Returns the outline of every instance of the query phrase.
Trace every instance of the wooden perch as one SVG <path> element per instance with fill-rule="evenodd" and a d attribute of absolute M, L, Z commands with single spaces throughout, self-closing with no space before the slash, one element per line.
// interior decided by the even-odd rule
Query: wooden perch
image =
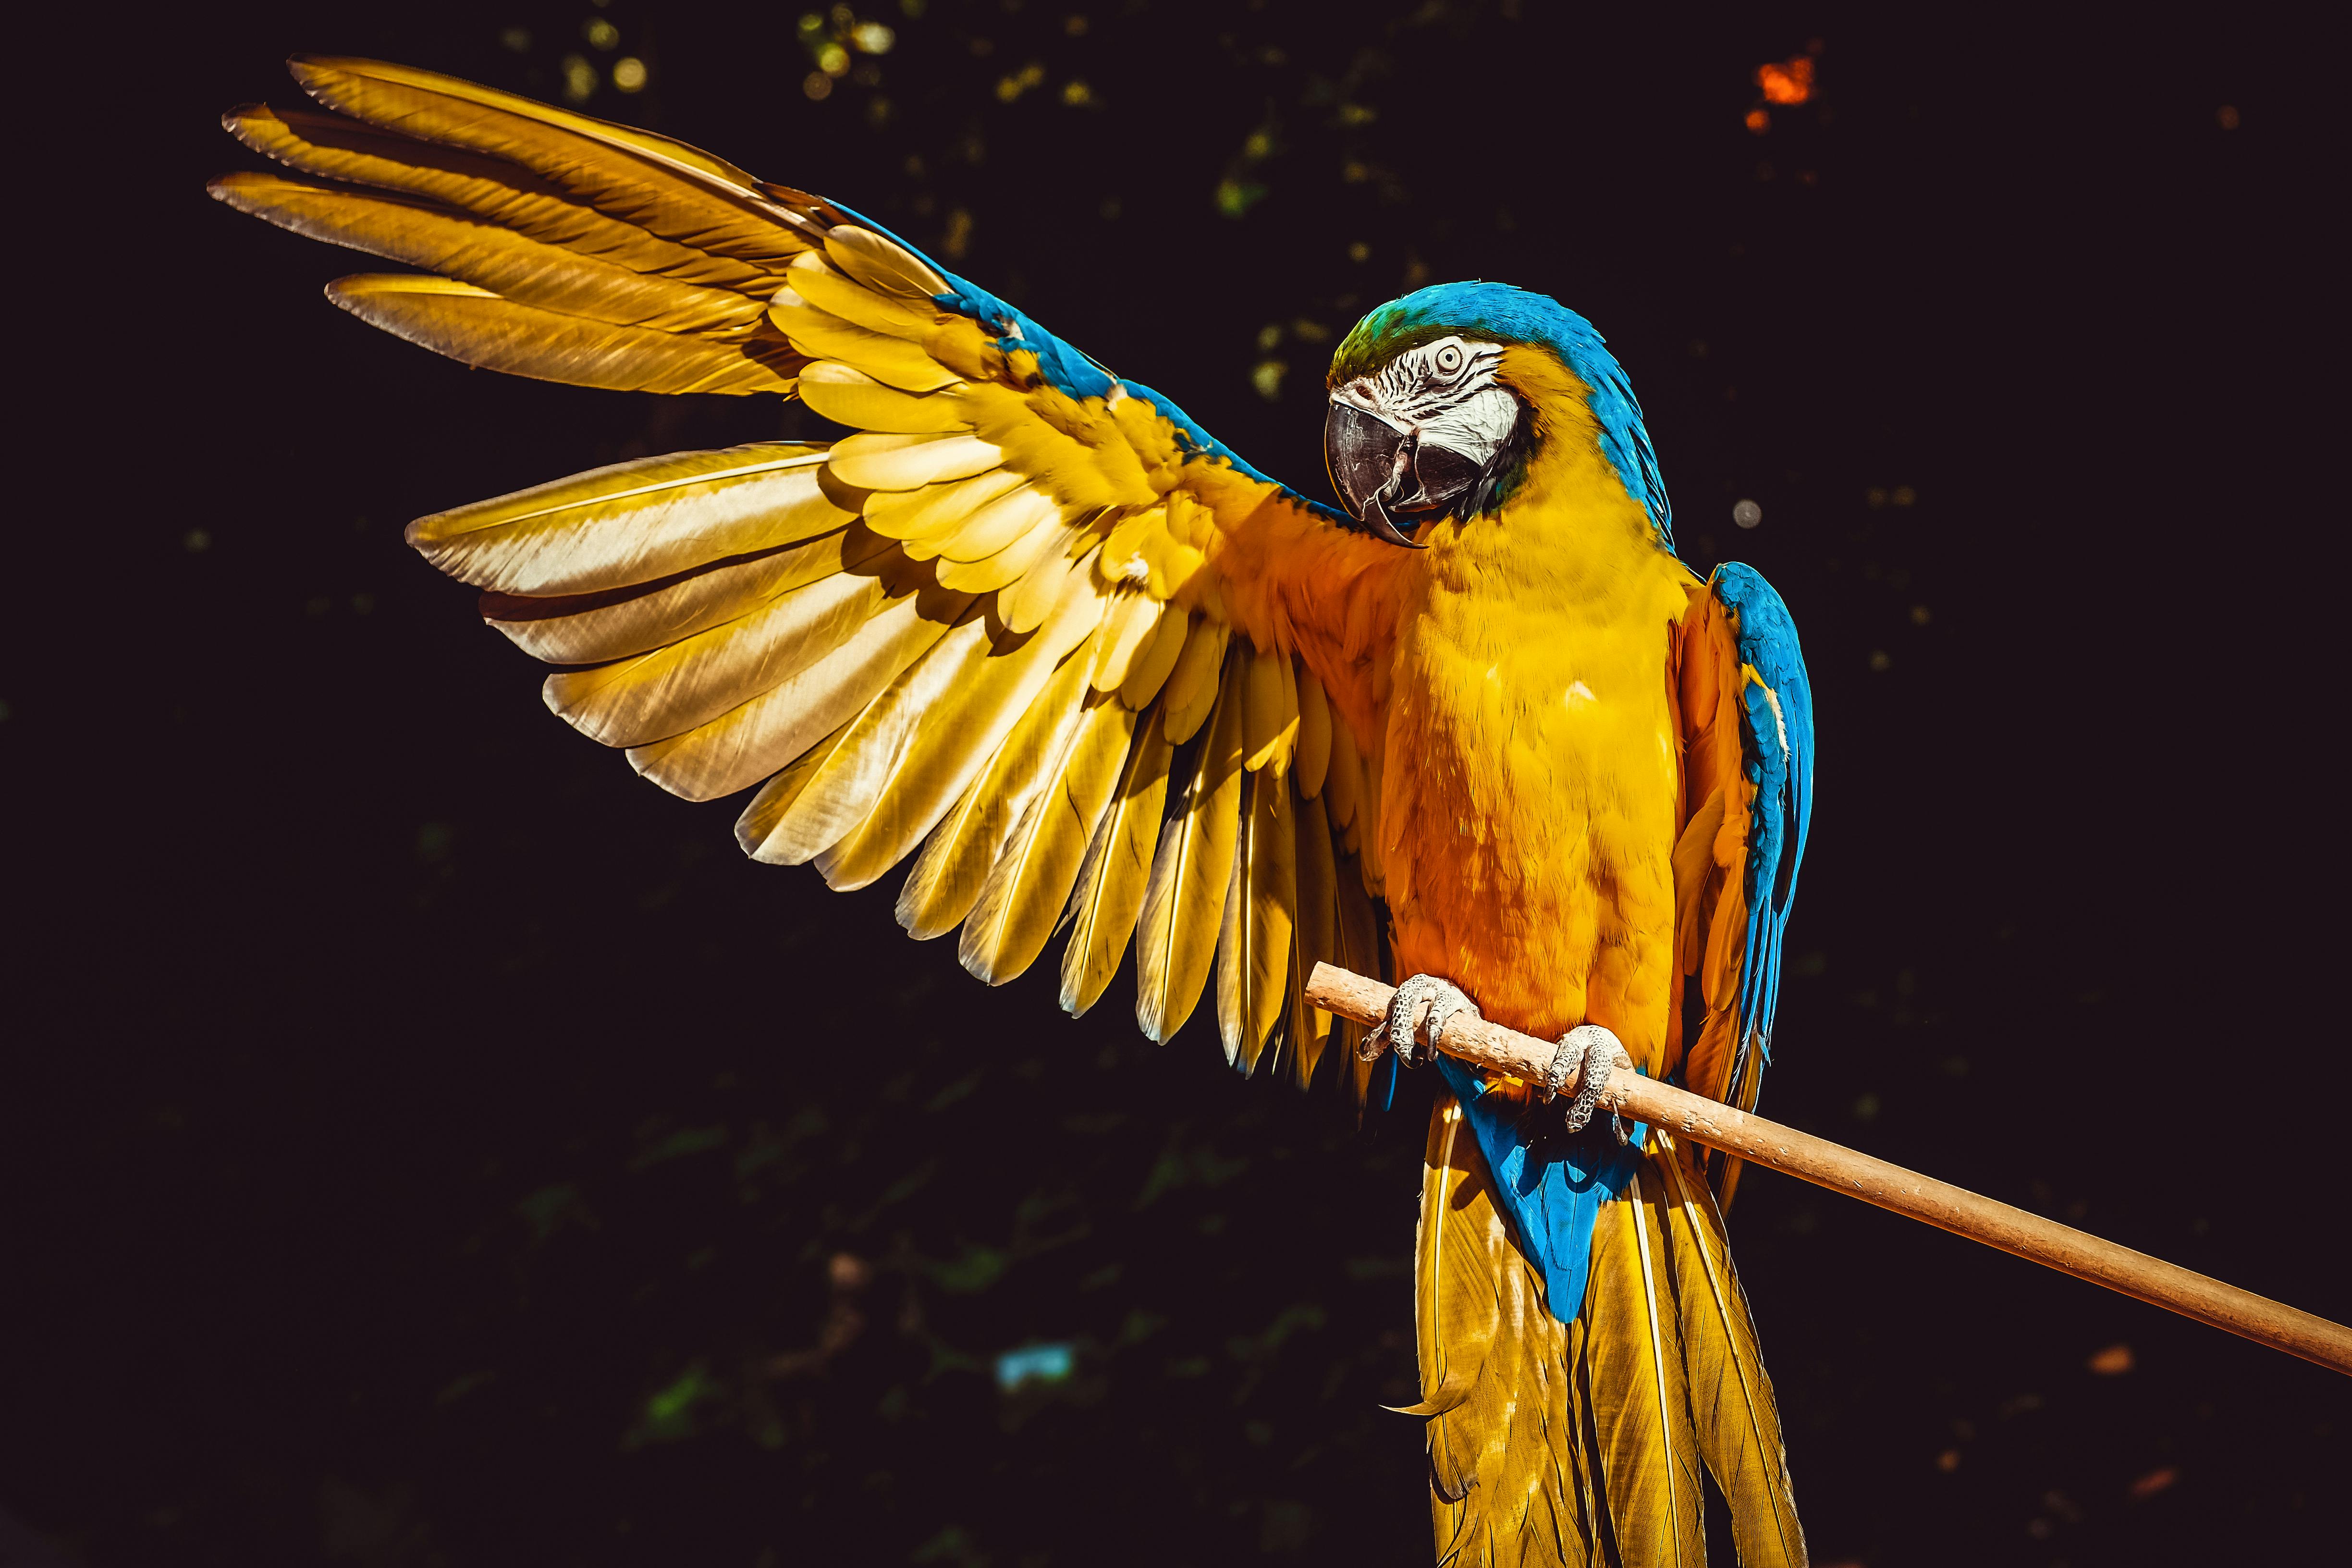
<path fill-rule="evenodd" d="M 1600 1108 L 1989 1245 L 2345 1373 L 2352 1375 L 2352 1329 L 2067 1226 L 1625 1069 L 1612 1072 L 1598 1101 Z M 1448 1020 L 1436 1047 L 1475 1066 L 1540 1083 L 1558 1046 L 1462 1013 Z M 1362 1026 L 1384 1020 L 1392 987 L 1326 963 L 1318 963 L 1304 991 L 1311 1005 Z M 1579 1086 L 1573 1076 L 1563 1087 L 1563 1098 Z"/>

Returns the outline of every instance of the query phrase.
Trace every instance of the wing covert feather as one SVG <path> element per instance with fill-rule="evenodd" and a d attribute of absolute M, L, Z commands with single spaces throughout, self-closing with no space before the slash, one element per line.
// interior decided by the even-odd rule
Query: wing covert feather
<path fill-rule="evenodd" d="M 1685 1079 L 1694 1090 L 1752 1111 L 1769 1050 L 1781 974 L 1781 954 L 1811 811 L 1813 729 L 1810 687 L 1792 620 L 1777 594 L 1752 568 L 1728 562 L 1703 586 L 1696 584 L 1677 649 L 1674 697 L 1683 731 L 1686 822 L 1674 854 L 1680 969 L 1696 981 L 1704 1009 L 1688 1021 Z M 1710 1155 L 1709 1175 L 1727 1207 L 1736 1188 L 1739 1164 Z"/>

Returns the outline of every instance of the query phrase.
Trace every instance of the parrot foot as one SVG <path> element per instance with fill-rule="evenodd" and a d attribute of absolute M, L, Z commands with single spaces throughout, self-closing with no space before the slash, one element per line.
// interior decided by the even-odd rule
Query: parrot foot
<path fill-rule="evenodd" d="M 1366 1059 L 1376 1059 L 1382 1046 L 1393 1048 L 1401 1064 L 1412 1067 L 1433 1053 L 1448 1023 L 1465 1011 L 1473 1019 L 1484 1016 L 1475 1004 L 1454 984 L 1426 973 L 1407 977 L 1394 991 L 1383 1023 L 1367 1034 L 1362 1044 Z M 1417 1050 L 1417 1041 L 1428 1050 Z"/>
<path fill-rule="evenodd" d="M 1564 1121 L 1570 1132 L 1580 1131 L 1590 1123 L 1623 1047 L 1614 1033 L 1602 1026 L 1588 1024 L 1576 1026 L 1561 1037 L 1552 1063 L 1544 1076 L 1544 1099 L 1547 1103 L 1554 1100 L 1571 1073 L 1577 1075 L 1578 1082 Z M 1618 1130 L 1621 1142 L 1624 1139 L 1622 1127 Z"/>

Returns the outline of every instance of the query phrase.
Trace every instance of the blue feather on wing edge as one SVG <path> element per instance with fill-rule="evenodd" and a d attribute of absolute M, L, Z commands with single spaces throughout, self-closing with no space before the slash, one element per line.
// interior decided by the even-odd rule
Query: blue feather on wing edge
<path fill-rule="evenodd" d="M 1801 861 L 1808 837 L 1813 783 L 1815 732 L 1810 686 L 1794 623 L 1785 603 L 1760 574 L 1742 563 L 1727 563 L 1717 568 L 1709 586 L 1731 615 L 1739 661 L 1756 673 L 1742 693 L 1742 741 L 1747 776 L 1757 790 L 1745 882 L 1748 917 L 1739 1005 L 1739 1049 L 1744 1055 L 1752 1040 L 1768 1061 L 1780 983 L 1784 939 Z"/>

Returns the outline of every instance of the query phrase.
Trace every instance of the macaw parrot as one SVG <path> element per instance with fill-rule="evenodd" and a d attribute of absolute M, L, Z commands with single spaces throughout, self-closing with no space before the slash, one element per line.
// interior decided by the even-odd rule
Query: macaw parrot
<path fill-rule="evenodd" d="M 1425 1047 L 1461 1007 L 1546 1038 L 1583 1028 L 1622 1064 L 1748 1109 L 1758 1100 L 1811 788 L 1813 716 L 1797 637 L 1783 602 L 1745 565 L 1698 577 L 1674 554 L 1665 489 L 1628 380 L 1589 322 L 1542 295 L 1483 281 L 1425 288 L 1371 311 L 1339 346 L 1329 374 L 1325 447 L 1339 509 L 1265 477 L 1153 389 L 1123 378 L 848 206 L 754 177 L 689 145 L 438 75 L 366 60 L 297 57 L 292 75 L 321 110 L 236 109 L 226 128 L 290 172 L 227 174 L 213 194 L 278 226 L 415 268 L 341 278 L 328 297 L 365 321 L 467 363 L 579 386 L 792 397 L 856 433 L 833 443 L 777 441 L 633 460 L 417 520 L 406 537 L 436 566 L 479 590 L 488 624 L 549 665 L 547 705 L 666 790 L 698 802 L 752 790 L 736 828 L 743 850 L 855 889 L 908 862 L 896 913 L 918 940 L 958 931 L 961 963 L 991 984 L 1022 973 L 1061 934 L 1061 1003 L 1074 1015 L 1094 1006 L 1133 944 L 1142 1033 L 1165 1042 L 1208 1000 L 1229 1061 L 1310 1081 L 1328 1059 L 1359 1096 L 1384 1097 L 1400 1059 L 1436 1060 L 1416 1258 L 1418 1349 L 1437 1557 L 1457 1563 L 1704 1563 L 1705 1476 L 1722 1495 L 1743 1563 L 1803 1563 L 1780 1426 L 1723 1222 L 1738 1170 L 1655 1127 L 1570 1126 L 1539 1085 L 1491 1079 Z M 1386 1026 L 1362 1033 L 1307 1004 L 1301 981 L 1321 961 L 1412 979 Z"/>

